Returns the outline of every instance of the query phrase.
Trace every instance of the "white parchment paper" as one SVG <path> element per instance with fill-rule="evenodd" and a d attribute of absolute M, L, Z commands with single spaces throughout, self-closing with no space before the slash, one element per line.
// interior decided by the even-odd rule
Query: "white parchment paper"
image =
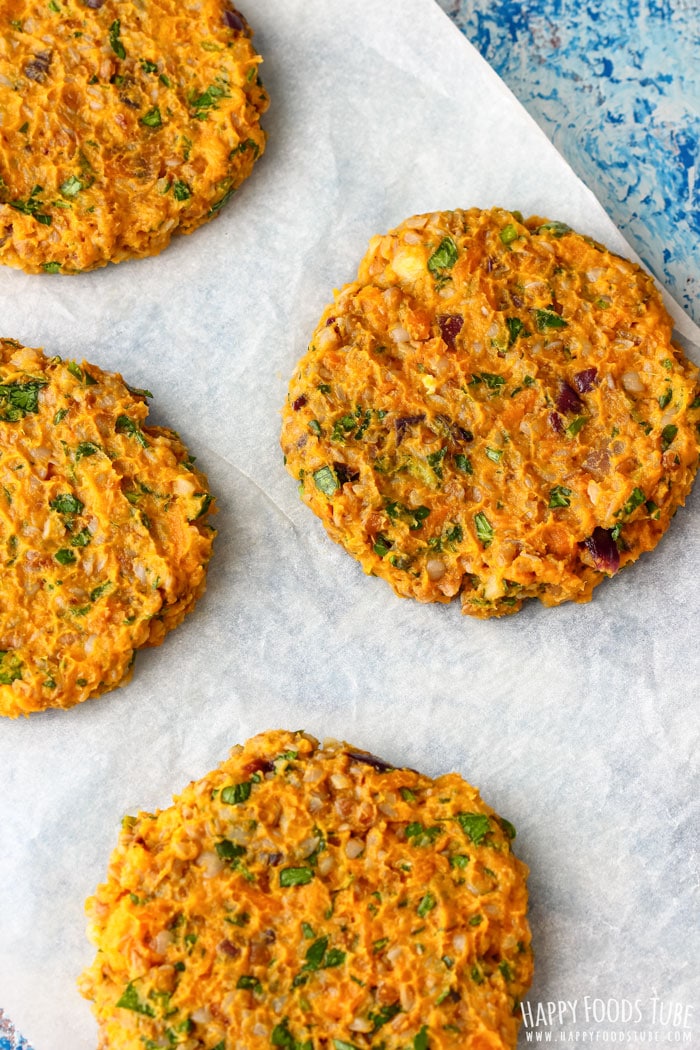
<path fill-rule="evenodd" d="M 75 977 L 94 954 L 84 935 L 83 900 L 103 878 L 122 814 L 167 805 L 172 793 L 217 764 L 232 745 L 265 728 L 289 727 L 340 737 L 432 774 L 456 769 L 480 787 L 486 800 L 517 825 L 519 853 L 529 865 L 537 976 L 529 1000 L 640 999 L 647 1018 L 651 997 L 691 1005 L 698 993 L 693 830 L 697 823 L 697 720 L 700 492 L 695 492 L 658 549 L 597 590 L 592 604 L 548 610 L 534 604 L 513 618 L 485 623 L 461 617 L 458 607 L 428 607 L 399 599 L 328 540 L 320 524 L 299 501 L 278 449 L 279 415 L 289 377 L 333 288 L 353 278 L 370 236 L 424 210 L 499 204 L 560 219 L 629 255 L 630 250 L 597 203 L 486 64 L 429 0 L 246 0 L 273 103 L 266 119 L 270 147 L 251 178 L 212 225 L 174 243 L 162 256 L 71 278 L 0 271 L 2 334 L 113 370 L 156 394 L 152 418 L 179 430 L 219 496 L 218 535 L 206 595 L 193 615 L 157 650 L 139 655 L 132 684 L 73 710 L 0 725 L 0 1004 L 38 1050 L 91 1050 L 97 1041 L 89 1007 L 75 990 Z M 678 329 L 700 345 L 698 329 L 674 307 Z"/>

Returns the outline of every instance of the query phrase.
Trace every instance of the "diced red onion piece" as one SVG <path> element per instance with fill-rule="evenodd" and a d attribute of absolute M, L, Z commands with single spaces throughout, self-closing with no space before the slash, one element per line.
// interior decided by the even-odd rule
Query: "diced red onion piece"
<path fill-rule="evenodd" d="M 554 432 L 560 434 L 564 433 L 565 428 L 562 420 L 558 413 L 552 411 L 548 415 L 548 421 L 550 426 Z"/>
<path fill-rule="evenodd" d="M 596 527 L 590 537 L 584 541 L 584 545 L 593 559 L 596 568 L 600 571 L 613 575 L 619 570 L 620 564 L 619 550 L 611 530 L 600 527 Z"/>
<path fill-rule="evenodd" d="M 400 443 L 408 429 L 413 426 L 424 421 L 425 417 L 425 414 L 418 414 L 410 416 L 400 417 L 395 420 L 395 426 L 397 434 L 397 444 Z"/>
<path fill-rule="evenodd" d="M 294 411 L 299 411 L 307 403 L 307 399 L 306 395 L 302 394 L 292 403 L 292 407 Z"/>
<path fill-rule="evenodd" d="M 243 31 L 245 28 L 245 22 L 242 16 L 237 11 L 229 9 L 225 9 L 223 16 L 224 24 L 235 30 Z"/>
<path fill-rule="evenodd" d="M 454 314 L 456 315 L 439 315 L 437 318 L 438 323 L 443 340 L 450 349 L 455 349 L 455 341 L 456 337 L 462 329 L 464 322 L 462 315 Z"/>
<path fill-rule="evenodd" d="M 598 382 L 597 375 L 597 370 L 594 366 L 574 374 L 573 381 L 579 393 L 585 393 L 590 391 Z"/>
<path fill-rule="evenodd" d="M 556 405 L 560 412 L 569 413 L 576 413 L 580 411 L 583 406 L 581 399 L 574 389 L 565 381 L 560 381 Z"/>

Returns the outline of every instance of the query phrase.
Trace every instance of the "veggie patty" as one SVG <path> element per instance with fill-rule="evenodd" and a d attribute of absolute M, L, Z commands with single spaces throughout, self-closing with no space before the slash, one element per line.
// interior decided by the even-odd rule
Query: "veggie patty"
<path fill-rule="evenodd" d="M 496 1050 L 516 1045 L 519 1001 L 531 983 L 532 967 L 524 866 L 512 853 L 513 826 L 498 817 L 457 773 L 432 780 L 410 769 L 395 769 L 370 754 L 333 741 L 321 746 L 308 734 L 271 731 L 251 739 L 210 774 L 192 783 L 167 810 L 124 817 L 118 846 L 111 857 L 107 880 L 86 904 L 98 956 L 80 981 L 83 994 L 94 1002 L 102 1049 L 123 1050 L 176 1046 L 191 1050 L 261 1050 L 279 1046 L 293 1050 Z"/>
<path fill-rule="evenodd" d="M 0 546 L 5 556 L 0 595 L 0 714 L 12 717 L 51 707 L 67 708 L 127 681 L 137 648 L 161 644 L 167 632 L 179 624 L 203 592 L 214 532 L 207 520 L 212 501 L 206 478 L 197 470 L 177 434 L 167 429 L 145 426 L 148 391 L 130 389 L 119 375 L 104 372 L 95 366 L 46 357 L 39 351 L 4 338 L 0 343 Z"/>
<path fill-rule="evenodd" d="M 247 21 L 224 0 L 194 2 L 105 0 L 2 0 L 0 51 L 0 262 L 32 272 L 75 273 L 132 257 L 154 255 L 167 246 L 174 232 L 189 233 L 214 216 L 248 175 L 266 143 L 258 121 L 269 102 L 258 76 L 259 57 L 252 46 Z"/>
<path fill-rule="evenodd" d="M 345 286 L 325 311 L 292 380 L 283 417 L 282 445 L 288 470 L 299 480 L 302 500 L 320 517 L 331 538 L 345 547 L 367 572 L 385 578 L 398 595 L 442 603 L 460 595 L 464 613 L 484 618 L 517 611 L 530 596 L 548 605 L 589 600 L 596 584 L 656 546 L 691 487 L 698 466 L 700 407 L 697 369 L 671 341 L 672 322 L 649 275 L 562 223 L 505 211 L 471 209 L 415 216 L 385 236 L 373 237 L 355 282 Z"/>

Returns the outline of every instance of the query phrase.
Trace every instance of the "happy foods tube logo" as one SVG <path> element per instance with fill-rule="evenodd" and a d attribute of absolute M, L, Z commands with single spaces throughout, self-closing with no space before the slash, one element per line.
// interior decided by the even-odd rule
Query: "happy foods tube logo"
<path fill-rule="evenodd" d="M 694 1044 L 693 1018 L 695 1008 L 687 1003 L 663 999 L 654 994 L 645 998 L 603 998 L 586 995 L 581 998 L 540 1001 L 524 999 L 520 1005 L 525 1043 L 583 1043 L 638 1044 L 671 1043 L 688 1047 Z"/>

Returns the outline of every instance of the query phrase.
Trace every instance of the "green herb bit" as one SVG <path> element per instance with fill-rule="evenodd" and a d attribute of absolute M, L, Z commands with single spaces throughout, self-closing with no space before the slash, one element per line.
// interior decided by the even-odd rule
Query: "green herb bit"
<path fill-rule="evenodd" d="M 548 507 L 552 509 L 570 506 L 570 498 L 572 494 L 572 490 L 564 486 L 558 485 L 550 489 Z"/>
<path fill-rule="evenodd" d="M 84 508 L 84 503 L 71 493 L 66 494 L 62 494 L 51 500 L 49 505 L 51 509 L 63 514 L 68 514 L 77 515 L 81 514 Z"/>
<path fill-rule="evenodd" d="M 673 394 L 672 388 L 669 386 L 664 392 L 658 399 L 660 409 L 666 408 L 671 401 Z"/>
<path fill-rule="evenodd" d="M 459 869 L 465 869 L 469 863 L 469 856 L 462 854 L 457 854 L 450 856 L 449 861 L 451 867 Z"/>
<path fill-rule="evenodd" d="M 76 462 L 79 462 L 82 458 L 86 458 L 94 455 L 101 451 L 100 446 L 92 442 L 87 441 L 81 442 L 76 446 L 75 457 Z M 67 408 L 62 412 L 67 413 Z"/>
<path fill-rule="evenodd" d="M 553 221 L 542 224 L 538 227 L 536 233 L 549 232 L 556 238 L 559 238 L 566 234 L 571 232 L 571 227 L 565 223 L 558 221 Z"/>
<path fill-rule="evenodd" d="M 309 430 L 317 436 L 320 437 L 322 433 L 322 429 L 320 424 L 318 420 L 313 419 L 309 421 L 308 426 Z"/>
<path fill-rule="evenodd" d="M 158 68 L 157 64 L 149 60 L 142 59 L 140 63 L 143 71 L 148 74 L 154 74 L 158 72 Z"/>
<path fill-rule="evenodd" d="M 236 985 L 237 989 L 243 989 L 252 991 L 259 994 L 263 991 L 261 982 L 255 977 L 251 975 L 243 975 L 239 977 Z"/>
<path fill-rule="evenodd" d="M 492 543 L 494 536 L 494 529 L 488 518 L 483 512 L 479 512 L 474 516 L 474 520 L 477 537 L 486 549 Z"/>
<path fill-rule="evenodd" d="M 443 476 L 442 467 L 442 462 L 447 452 L 447 448 L 446 447 L 428 454 L 426 458 L 429 465 L 433 470 L 437 478 L 441 480 Z"/>
<path fill-rule="evenodd" d="M 119 58 L 123 60 L 126 58 L 126 52 L 123 44 L 120 38 L 120 20 L 116 19 L 111 25 L 109 31 L 109 42 L 112 49 L 117 56 Z"/>
<path fill-rule="evenodd" d="M 424 1024 L 414 1038 L 413 1043 L 413 1050 L 429 1050 L 428 1028 Z"/>
<path fill-rule="evenodd" d="M 518 231 L 515 225 L 511 223 L 503 228 L 500 233 L 500 240 L 505 245 L 509 245 L 513 242 L 518 239 L 519 236 Z"/>
<path fill-rule="evenodd" d="M 468 385 L 479 385 L 483 382 L 492 392 L 500 392 L 506 381 L 504 377 L 500 375 L 487 372 L 472 373 L 472 377 Z"/>
<path fill-rule="evenodd" d="M 230 861 L 236 861 L 246 854 L 246 849 L 242 846 L 227 839 L 225 839 L 215 844 L 215 849 L 218 856 L 221 860 Z"/>
<path fill-rule="evenodd" d="M 313 939 L 315 935 L 313 929 L 308 922 L 302 922 L 301 926 L 303 937 L 306 939 Z"/>
<path fill-rule="evenodd" d="M 700 395 L 697 395 L 694 399 L 689 406 L 689 410 L 694 410 L 700 408 Z"/>
<path fill-rule="evenodd" d="M 160 109 L 156 106 L 147 111 L 140 119 L 140 123 L 151 128 L 158 128 L 162 126 L 162 119 Z"/>
<path fill-rule="evenodd" d="M 372 946 L 373 954 L 377 954 L 383 950 L 389 943 L 389 937 L 384 937 L 374 941 Z"/>
<path fill-rule="evenodd" d="M 635 487 L 619 513 L 626 516 L 632 514 L 635 509 L 643 503 L 644 503 L 646 498 L 644 493 L 639 487 Z"/>
<path fill-rule="evenodd" d="M 453 268 L 458 258 L 458 249 L 454 240 L 449 236 L 442 239 L 438 247 L 428 260 L 427 267 L 431 274 L 437 279 L 446 277 L 447 272 Z"/>
<path fill-rule="evenodd" d="M 377 533 L 373 546 L 373 551 L 380 557 L 385 557 L 389 552 L 393 546 L 392 541 L 387 538 L 383 533 Z"/>
<path fill-rule="evenodd" d="M 507 346 L 511 347 L 519 337 L 524 338 L 530 337 L 531 333 L 524 324 L 518 317 L 510 317 L 505 319 L 509 337 Z"/>
<path fill-rule="evenodd" d="M 476 965 L 472 968 L 470 976 L 475 983 L 480 984 L 484 983 L 484 977 L 482 972 L 480 968 Z"/>
<path fill-rule="evenodd" d="M 670 424 L 663 428 L 661 435 L 661 446 L 663 453 L 667 450 L 673 442 L 678 432 L 678 426 Z"/>
<path fill-rule="evenodd" d="M 476 914 L 469 919 L 469 925 L 475 927 L 480 925 L 483 920 L 481 914 Z"/>
<path fill-rule="evenodd" d="M 52 225 L 52 219 L 50 215 L 41 211 L 43 205 L 39 198 L 43 188 L 39 185 L 35 185 L 26 201 L 24 200 L 17 200 L 8 202 L 13 209 L 25 214 L 33 216 L 40 224 L 47 225 Z"/>
<path fill-rule="evenodd" d="M 588 421 L 588 417 L 584 416 L 576 416 L 566 428 L 566 433 L 571 437 L 576 436 L 583 428 Z"/>
<path fill-rule="evenodd" d="M 230 97 L 227 91 L 222 87 L 216 85 L 212 85 L 201 94 L 192 93 L 189 98 L 193 118 L 200 120 L 207 120 L 209 110 L 218 108 L 218 100 L 226 97 Z"/>
<path fill-rule="evenodd" d="M 316 487 L 330 499 L 340 488 L 340 484 L 336 472 L 329 466 L 327 465 L 313 472 L 313 476 Z"/>
<path fill-rule="evenodd" d="M 54 261 L 42 263 L 43 272 L 52 273 L 59 273 L 61 268 L 61 263 Z"/>
<path fill-rule="evenodd" d="M 213 214 L 219 211 L 228 201 L 235 192 L 235 186 L 230 186 L 223 195 L 210 209 L 208 214 Z"/>
<path fill-rule="evenodd" d="M 435 841 L 443 832 L 443 828 L 437 825 L 429 827 L 425 827 L 422 823 L 414 822 L 406 826 L 406 836 L 412 846 L 425 847 L 432 845 Z"/>
<path fill-rule="evenodd" d="M 397 1014 L 401 1012 L 401 1007 L 399 1001 L 382 1007 L 375 1013 L 370 1012 L 368 1016 L 373 1025 L 373 1031 L 377 1031 L 394 1018 Z"/>
<path fill-rule="evenodd" d="M 289 887 L 306 885 L 312 881 L 315 874 L 312 868 L 302 866 L 300 867 L 293 867 L 285 868 L 280 871 L 280 886 L 285 888 Z"/>
<path fill-rule="evenodd" d="M 467 837 L 478 847 L 491 831 L 491 826 L 489 817 L 483 814 L 471 813 L 463 812 L 456 815 L 456 820 L 459 824 Z"/>
<path fill-rule="evenodd" d="M 552 309 L 535 309 L 536 324 L 539 331 L 543 332 L 549 329 L 560 329 L 568 326 L 568 323 L 557 313 Z"/>
<path fill-rule="evenodd" d="M 75 554 L 72 550 L 65 548 L 61 548 L 54 555 L 55 560 L 60 564 L 66 566 L 75 563 L 77 559 Z"/>
<path fill-rule="evenodd" d="M 437 901 L 433 894 L 428 891 L 421 899 L 416 909 L 417 914 L 420 918 L 424 917 L 437 906 Z"/>
<path fill-rule="evenodd" d="M 505 818 L 499 817 L 498 821 L 507 838 L 511 841 L 515 839 L 517 833 L 514 825 Z"/>
<path fill-rule="evenodd" d="M 334 423 L 331 435 L 331 440 L 337 442 L 344 442 L 347 435 L 356 429 L 356 418 L 352 415 L 345 415 L 339 419 Z"/>
<path fill-rule="evenodd" d="M 142 1002 L 132 982 L 129 983 L 118 1001 L 115 1006 L 122 1008 L 150 1017 L 155 1017 L 155 1013 L 151 1006 Z"/>
<path fill-rule="evenodd" d="M 250 797 L 252 785 L 250 781 L 233 784 L 225 787 L 221 790 L 220 798 L 223 803 L 230 805 L 237 805 L 246 801 Z"/>
<path fill-rule="evenodd" d="M 229 159 L 248 150 L 252 150 L 254 154 L 254 159 L 257 159 L 259 152 L 259 146 L 251 139 L 246 139 L 229 152 Z"/>
<path fill-rule="evenodd" d="M 92 535 L 89 529 L 86 527 L 79 532 L 71 537 L 71 547 L 86 547 L 91 543 Z"/>
<path fill-rule="evenodd" d="M 286 1048 L 286 1050 L 313 1050 L 313 1042 L 309 1040 L 302 1042 L 295 1039 L 290 1031 L 287 1018 L 283 1018 L 281 1022 L 274 1027 L 271 1034 L 271 1045 Z"/>
<path fill-rule="evenodd" d="M 495 463 L 499 463 L 503 455 L 503 450 L 496 449 L 486 446 L 485 453 L 488 458 Z"/>
<path fill-rule="evenodd" d="M 400 792 L 401 796 L 404 801 L 411 802 L 416 801 L 418 796 L 413 790 L 407 787 L 401 787 Z"/>
<path fill-rule="evenodd" d="M 17 421 L 30 413 L 37 414 L 39 407 L 38 399 L 40 389 L 48 383 L 43 380 L 31 380 L 23 383 L 15 382 L 0 385 L 0 418 L 4 421 Z"/>
<path fill-rule="evenodd" d="M 63 196 L 71 198 L 75 197 L 84 187 L 80 179 L 73 175 L 72 175 L 62 183 L 59 189 L 60 192 Z"/>
<path fill-rule="evenodd" d="M 110 589 L 112 585 L 111 580 L 97 586 L 90 592 L 89 597 L 91 602 L 95 602 L 97 600 Z"/>
<path fill-rule="evenodd" d="M 454 456 L 454 464 L 457 469 L 462 472 L 469 475 L 473 474 L 473 466 L 469 457 L 461 453 Z"/>
<path fill-rule="evenodd" d="M 0 684 L 10 685 L 14 681 L 22 678 L 22 663 L 14 651 L 10 650 L 0 650 Z"/>
<path fill-rule="evenodd" d="M 116 419 L 115 430 L 118 433 L 124 433 L 133 438 L 144 448 L 148 448 L 149 444 L 138 424 L 125 415 L 121 415 Z"/>
<path fill-rule="evenodd" d="M 513 978 L 513 974 L 510 966 L 506 961 L 502 961 L 499 965 L 499 969 L 505 981 L 511 981 Z"/>
<path fill-rule="evenodd" d="M 173 185 L 173 193 L 176 200 L 183 201 L 190 199 L 192 194 L 189 185 L 183 181 L 176 181 Z"/>

